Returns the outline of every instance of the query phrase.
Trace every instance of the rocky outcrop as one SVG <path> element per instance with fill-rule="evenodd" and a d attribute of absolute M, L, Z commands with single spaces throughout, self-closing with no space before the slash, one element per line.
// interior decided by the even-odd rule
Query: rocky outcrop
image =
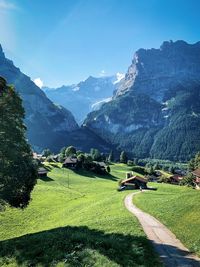
<path fill-rule="evenodd" d="M 132 63 L 127 72 L 123 80 L 119 83 L 118 88 L 111 101 L 103 105 L 99 111 L 90 113 L 85 121 L 85 125 L 110 142 L 114 144 L 120 149 L 126 150 L 135 157 L 147 157 L 168 159 L 175 160 L 187 160 L 200 149 L 200 140 L 196 138 L 200 133 L 200 92 L 200 42 L 192 45 L 183 41 L 171 42 L 164 42 L 159 49 L 139 49 L 135 54 Z"/>
<path fill-rule="evenodd" d="M 127 72 L 123 81 L 117 91 L 116 96 L 122 95 L 122 94 L 133 91 L 146 94 L 160 102 L 162 101 L 166 91 L 181 84 L 187 84 L 191 82 L 200 82 L 200 42 L 190 45 L 183 41 L 171 42 L 173 41 L 168 42 L 166 41 L 161 45 L 160 49 L 139 49 L 135 54 L 132 63 Z"/>

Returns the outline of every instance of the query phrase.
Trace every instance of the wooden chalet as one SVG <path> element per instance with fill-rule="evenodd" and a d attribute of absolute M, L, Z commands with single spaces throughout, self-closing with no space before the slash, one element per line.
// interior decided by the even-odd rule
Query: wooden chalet
<path fill-rule="evenodd" d="M 74 169 L 77 167 L 78 159 L 75 157 L 67 157 L 64 162 L 62 166 L 63 168 L 67 168 Z"/>
<path fill-rule="evenodd" d="M 200 168 L 197 169 L 191 173 L 195 176 L 195 181 L 196 189 L 200 189 Z"/>
<path fill-rule="evenodd" d="M 40 167 L 38 170 L 38 177 L 47 177 L 48 171 L 48 170 L 43 167 Z"/>
<path fill-rule="evenodd" d="M 133 175 L 131 176 L 131 173 L 127 173 L 127 178 L 121 182 L 121 187 L 127 187 L 131 189 L 147 189 L 147 181 L 148 183 L 147 179 L 137 176 L 133 176 Z M 130 175 L 131 177 L 129 177 Z"/>

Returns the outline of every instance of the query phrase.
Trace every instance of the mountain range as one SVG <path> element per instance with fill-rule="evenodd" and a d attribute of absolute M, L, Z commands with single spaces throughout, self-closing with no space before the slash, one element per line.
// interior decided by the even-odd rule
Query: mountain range
<path fill-rule="evenodd" d="M 131 157 L 140 158 L 152 158 L 167 159 L 177 161 L 185 161 L 191 158 L 196 152 L 200 151 L 200 42 L 189 44 L 184 41 L 166 41 L 157 49 L 140 49 L 135 53 L 131 64 L 125 76 L 122 75 L 96 78 L 91 76 L 87 79 L 75 85 L 41 89 L 35 85 L 33 81 L 19 70 L 10 60 L 6 58 L 0 45 L 0 76 L 5 77 L 8 83 L 13 84 L 22 98 L 26 114 L 25 121 L 28 130 L 27 137 L 34 150 L 39 151 L 47 147 L 56 152 L 63 146 L 72 145 L 87 152 L 93 147 L 105 152 L 115 149 L 119 151 L 125 150 Z"/>
<path fill-rule="evenodd" d="M 124 78 L 120 83 L 112 99 L 109 103 L 105 103 L 98 111 L 91 112 L 87 117 L 84 123 L 87 127 L 99 135 L 108 142 L 113 144 L 120 150 L 124 150 L 130 153 L 133 157 L 142 158 L 150 157 L 155 158 L 185 161 L 192 157 L 196 152 L 200 150 L 200 52 L 200 42 L 193 44 L 189 44 L 183 41 L 165 41 L 159 49 L 139 49 L 135 54 L 131 64 Z"/>
<path fill-rule="evenodd" d="M 78 84 L 66 86 L 64 85 L 58 88 L 52 88 L 44 87 L 42 88 L 46 94 L 48 98 L 52 100 L 53 102 L 63 106 L 72 112 L 78 124 L 82 124 L 88 113 L 94 110 L 98 110 L 103 103 L 109 102 L 112 98 L 114 92 L 117 88 L 119 81 L 124 77 L 123 74 L 118 73 L 114 76 L 108 77 L 101 77 L 97 78 L 90 76 L 84 81 L 82 81 Z"/>
<path fill-rule="evenodd" d="M 70 111 L 59 105 L 55 105 L 52 101 L 48 99 L 44 92 L 38 87 L 35 84 L 29 77 L 20 71 L 20 69 L 15 66 L 12 61 L 6 58 L 1 46 L 0 47 L 0 75 L 6 79 L 9 84 L 13 84 L 23 101 L 23 105 L 25 109 L 25 124 L 27 128 L 27 137 L 29 142 L 32 146 L 33 150 L 40 152 L 45 148 L 50 148 L 52 151 L 57 152 L 64 146 L 70 145 L 74 145 L 78 148 L 86 151 L 90 149 L 93 143 L 94 145 L 101 150 L 111 149 L 109 144 L 108 144 L 94 133 L 84 127 L 79 127 L 74 117 Z"/>

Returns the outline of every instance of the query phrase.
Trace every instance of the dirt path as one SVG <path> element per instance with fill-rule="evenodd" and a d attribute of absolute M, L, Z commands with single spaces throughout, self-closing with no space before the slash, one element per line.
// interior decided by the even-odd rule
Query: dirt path
<path fill-rule="evenodd" d="M 143 228 L 148 238 L 152 243 L 155 249 L 159 255 L 165 266 L 170 267 L 200 267 L 200 259 L 196 256 L 190 253 L 187 248 L 183 245 L 169 229 L 152 216 L 144 212 L 135 206 L 132 201 L 133 197 L 136 193 L 130 193 L 124 200 L 126 208 L 137 217 Z"/>

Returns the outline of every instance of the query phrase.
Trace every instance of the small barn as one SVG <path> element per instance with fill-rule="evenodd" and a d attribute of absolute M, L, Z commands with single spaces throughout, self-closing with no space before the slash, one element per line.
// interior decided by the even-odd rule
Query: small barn
<path fill-rule="evenodd" d="M 143 189 L 147 189 L 147 181 L 148 183 L 147 179 L 137 176 L 133 176 L 129 178 L 127 178 L 121 182 L 121 187 L 127 187 L 131 189 L 138 189 L 142 188 Z"/>
<path fill-rule="evenodd" d="M 66 168 L 75 169 L 77 166 L 78 161 L 76 157 L 67 157 L 64 162 L 62 166 L 64 168 Z"/>
<path fill-rule="evenodd" d="M 43 167 L 40 167 L 38 170 L 38 177 L 47 177 L 48 171 L 48 170 Z"/>
<path fill-rule="evenodd" d="M 196 189 L 200 189 L 200 168 L 197 169 L 191 173 L 195 176 L 195 181 Z"/>

